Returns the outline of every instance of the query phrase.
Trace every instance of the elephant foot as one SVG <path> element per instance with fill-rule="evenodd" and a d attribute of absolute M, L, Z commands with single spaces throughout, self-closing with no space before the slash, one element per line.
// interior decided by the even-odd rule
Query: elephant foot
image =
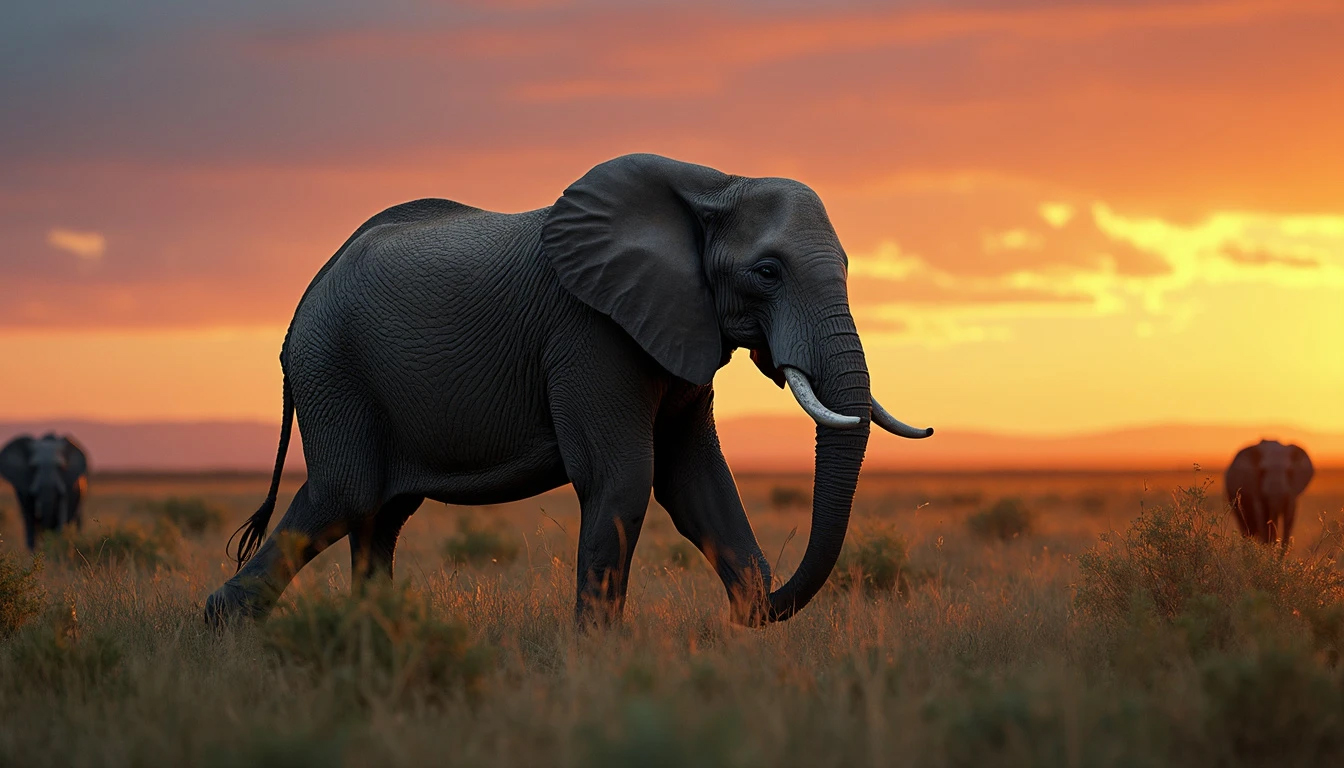
<path fill-rule="evenodd" d="M 216 629 L 245 620 L 262 620 L 269 612 L 269 605 L 264 601 L 258 600 L 256 594 L 230 580 L 223 585 L 207 598 L 204 609 L 205 622 Z"/>

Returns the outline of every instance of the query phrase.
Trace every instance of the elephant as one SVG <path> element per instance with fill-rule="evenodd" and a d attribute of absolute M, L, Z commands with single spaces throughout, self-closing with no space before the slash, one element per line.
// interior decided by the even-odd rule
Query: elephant
<path fill-rule="evenodd" d="M 871 422 L 909 439 L 933 434 L 897 421 L 872 398 L 864 353 L 847 300 L 847 257 L 817 193 L 796 180 L 737 176 L 656 155 L 637 153 L 600 163 L 568 187 L 551 207 L 513 214 L 490 212 L 447 200 L 425 198 L 386 209 L 360 226 L 320 270 L 302 295 L 281 347 L 283 410 L 279 449 L 267 498 L 235 535 L 237 572 L 205 601 L 207 622 L 265 618 L 298 570 L 333 542 L 348 536 L 355 589 L 391 576 L 399 531 L 425 499 L 461 505 L 503 504 L 571 483 L 580 503 L 575 616 L 581 626 L 620 620 L 631 562 L 652 492 L 679 532 L 706 556 L 728 593 L 732 621 L 753 626 L 789 618 L 816 596 L 832 571 L 844 540 Z M 738 348 L 749 349 L 756 365 L 817 421 L 812 530 L 801 562 L 790 579 L 772 591 L 771 569 L 757 542 L 718 440 L 712 409 L 714 375 Z M 309 474 L 274 530 L 266 536 L 296 413 Z"/>
<path fill-rule="evenodd" d="M 1314 473 L 1313 465 L 1306 451 L 1296 445 L 1264 440 L 1239 451 L 1225 473 L 1225 492 L 1230 506 L 1244 535 L 1269 543 L 1280 539 L 1284 548 L 1288 546 L 1295 519 L 1297 501 L 1311 480 Z"/>
<path fill-rule="evenodd" d="M 25 544 L 30 551 L 36 550 L 36 538 L 39 531 L 56 531 L 72 523 L 78 528 L 82 525 L 80 510 L 81 499 L 87 490 L 88 461 L 84 450 L 70 437 L 49 433 L 40 438 L 22 434 L 8 442 L 0 451 L 0 476 L 13 485 L 21 510 L 25 532 Z"/>

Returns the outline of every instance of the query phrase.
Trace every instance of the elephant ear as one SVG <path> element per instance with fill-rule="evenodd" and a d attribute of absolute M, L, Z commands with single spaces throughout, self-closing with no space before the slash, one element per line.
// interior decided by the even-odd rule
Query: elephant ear
<path fill-rule="evenodd" d="M 1260 449 L 1257 445 L 1247 447 L 1238 452 L 1225 472 L 1225 489 L 1230 501 L 1240 491 L 1243 495 L 1257 490 L 1257 475 L 1260 458 Z"/>
<path fill-rule="evenodd" d="M 87 457 L 81 446 L 69 437 L 65 436 L 61 438 L 66 459 L 65 476 L 67 482 L 72 484 L 76 483 L 88 473 Z"/>
<path fill-rule="evenodd" d="M 22 493 L 27 491 L 27 478 L 30 471 L 29 465 L 33 444 L 35 440 L 31 435 L 20 435 L 7 443 L 0 451 L 0 476 L 13 485 Z"/>
<path fill-rule="evenodd" d="M 714 299 L 702 262 L 707 227 L 715 214 L 714 195 L 729 185 L 732 177 L 712 169 L 653 155 L 627 155 L 598 165 L 567 189 L 548 213 L 542 236 L 543 248 L 565 289 L 587 305 L 611 318 L 667 371 L 694 384 L 709 384 L 723 357 L 722 341 Z"/>
<path fill-rule="evenodd" d="M 1305 489 L 1314 475 L 1314 468 L 1306 451 L 1297 445 L 1290 445 L 1292 474 L 1292 487 L 1294 493 L 1300 495 Z"/>

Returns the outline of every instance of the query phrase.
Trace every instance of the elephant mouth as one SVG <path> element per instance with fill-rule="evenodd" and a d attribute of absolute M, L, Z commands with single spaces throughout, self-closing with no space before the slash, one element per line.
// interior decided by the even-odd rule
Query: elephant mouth
<path fill-rule="evenodd" d="M 752 349 L 750 355 L 752 361 L 765 376 L 776 383 L 782 390 L 786 385 L 786 380 L 783 371 L 774 362 L 769 350 Z"/>
<path fill-rule="evenodd" d="M 768 349 L 752 349 L 750 355 L 753 362 L 764 375 L 782 388 L 788 386 L 804 410 L 820 425 L 844 429 L 853 428 L 859 425 L 861 418 L 841 416 L 831 412 L 818 402 L 804 373 L 793 368 L 776 365 Z M 870 399 L 872 423 L 893 434 L 909 439 L 924 439 L 934 434 L 933 428 L 918 428 L 908 425 L 892 416 L 874 399 Z"/>

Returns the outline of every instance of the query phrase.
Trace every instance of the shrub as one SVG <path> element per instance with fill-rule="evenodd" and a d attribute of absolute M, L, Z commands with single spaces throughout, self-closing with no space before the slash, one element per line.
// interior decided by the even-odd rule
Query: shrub
<path fill-rule="evenodd" d="M 1265 546 L 1228 529 L 1226 511 L 1209 512 L 1203 488 L 1181 489 L 1170 506 L 1145 508 L 1123 536 L 1104 534 L 1096 546 L 1078 556 L 1080 572 L 1074 604 L 1084 613 L 1114 625 L 1135 625 L 1146 615 L 1181 632 L 1197 654 L 1239 643 L 1277 643 L 1297 630 L 1319 649 L 1337 657 L 1344 639 L 1344 576 L 1329 556 L 1304 560 L 1288 556 L 1276 547 Z"/>
<path fill-rule="evenodd" d="M 122 654 L 121 644 L 109 633 L 83 628 L 72 605 L 52 613 L 43 621 L 30 625 L 14 637 L 8 648 L 7 671 L 10 684 L 21 691 L 49 689 L 64 694 L 98 690 L 105 693 L 114 684 L 125 681 L 118 677 Z"/>
<path fill-rule="evenodd" d="M 662 546 L 662 558 L 670 568 L 681 570 L 689 569 L 699 555 L 698 550 L 687 541 L 678 541 Z"/>
<path fill-rule="evenodd" d="M 1019 498 L 1002 498 L 989 508 L 969 517 L 967 523 L 971 533 L 982 539 L 1006 541 L 1030 534 L 1033 527 L 1033 514 Z"/>
<path fill-rule="evenodd" d="M 907 590 L 906 572 L 908 567 L 907 548 L 905 541 L 891 526 L 884 526 L 853 532 L 847 539 L 836 566 L 835 579 L 836 586 L 842 589 L 860 588 L 869 593 L 889 592 L 893 589 L 903 593 Z"/>
<path fill-rule="evenodd" d="M 1338 671 L 1316 664 L 1309 653 L 1273 649 L 1247 655 L 1219 654 L 1206 661 L 1200 668 L 1201 687 L 1205 700 L 1205 729 L 1214 748 L 1227 754 L 1218 762 L 1227 765 L 1336 765 L 1344 745 L 1344 691 Z"/>
<path fill-rule="evenodd" d="M 66 528 L 57 535 L 44 539 L 44 551 L 50 559 L 70 565 L 91 566 L 100 564 L 129 565 L 147 569 L 175 566 L 178 543 L 178 531 L 172 526 L 158 525 L 150 532 L 132 522 L 106 528 L 99 532 L 90 532 Z"/>
<path fill-rule="evenodd" d="M 519 554 L 519 547 L 510 535 L 506 525 L 498 520 L 485 524 L 478 523 L 472 515 L 462 515 L 457 521 L 458 533 L 447 540 L 442 548 L 445 558 L 454 565 L 468 564 L 477 565 L 488 563 L 507 564 L 513 562 Z"/>
<path fill-rule="evenodd" d="M 169 521 L 185 534 L 197 535 L 219 531 L 223 526 L 224 513 L 219 507 L 199 497 L 170 497 L 161 501 L 149 502 L 146 506 L 146 511 L 157 519 Z"/>
<path fill-rule="evenodd" d="M 37 560 L 25 568 L 20 562 L 19 556 L 9 553 L 0 552 L 0 640 L 10 637 L 21 627 L 40 614 L 46 603 L 45 593 L 37 578 L 43 561 Z"/>
<path fill-rule="evenodd" d="M 707 768 L 729 768 L 759 763 L 741 737 L 743 725 L 737 712 L 700 712 L 688 722 L 686 716 L 647 696 L 632 696 L 614 722 L 587 723 L 578 728 L 578 737 L 588 753 L 582 764 L 599 768 L 610 766 L 643 766 L 649 768 L 680 768 L 684 766 L 703 766 Z"/>
<path fill-rule="evenodd" d="M 427 597 L 404 586 L 388 585 L 372 587 L 359 596 L 324 594 L 302 597 L 262 626 L 263 644 L 283 662 L 303 667 L 317 679 L 330 678 L 363 701 L 407 695 L 438 696 L 459 689 L 476 692 L 490 657 L 489 649 L 472 643 L 465 625 L 436 617 Z"/>
<path fill-rule="evenodd" d="M 811 503 L 810 496 L 806 490 L 790 486 L 774 486 L 770 493 L 770 502 L 772 507 L 781 510 L 793 507 L 809 507 Z"/>

